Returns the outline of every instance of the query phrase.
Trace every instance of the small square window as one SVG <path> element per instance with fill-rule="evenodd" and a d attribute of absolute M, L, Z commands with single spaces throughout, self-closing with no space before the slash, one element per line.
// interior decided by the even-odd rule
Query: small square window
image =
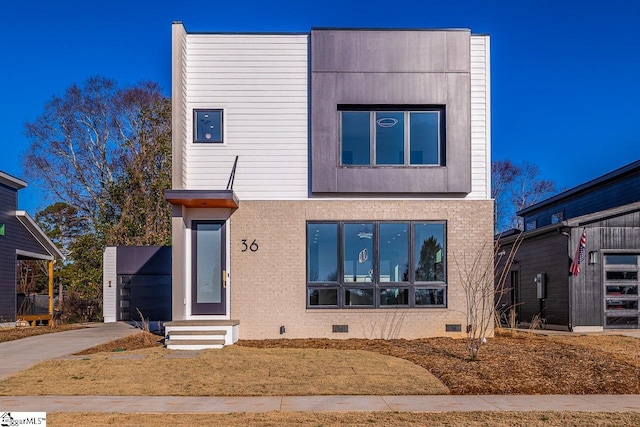
<path fill-rule="evenodd" d="M 194 143 L 223 143 L 223 111 L 220 109 L 211 109 L 209 110 L 194 110 Z"/>
<path fill-rule="evenodd" d="M 552 224 L 556 224 L 562 222 L 564 219 L 564 213 L 565 212 L 562 211 L 552 214 L 551 218 L 551 222 Z"/>

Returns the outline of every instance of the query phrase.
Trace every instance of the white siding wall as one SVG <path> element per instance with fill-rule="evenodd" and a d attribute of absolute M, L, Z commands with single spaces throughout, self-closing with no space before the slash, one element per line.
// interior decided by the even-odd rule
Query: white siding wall
<path fill-rule="evenodd" d="M 184 165 L 186 189 L 225 189 L 231 172 L 235 156 L 239 156 L 235 178 L 234 189 L 241 200 L 292 199 L 306 199 L 308 194 L 307 150 L 308 144 L 307 94 L 308 56 L 308 35 L 250 35 L 188 34 L 187 38 L 186 71 L 186 133 Z M 222 108 L 224 112 L 224 144 L 193 144 L 193 110 L 200 108 Z"/>
<path fill-rule="evenodd" d="M 182 187 L 183 189 L 186 182 L 186 174 L 187 168 L 186 164 L 187 158 L 187 146 L 186 142 L 188 139 L 189 133 L 187 129 L 187 119 L 188 115 L 187 100 L 187 62 L 186 58 L 187 54 L 187 37 L 186 34 L 180 39 L 180 53 L 181 59 L 180 63 L 181 71 L 179 83 L 181 87 L 180 94 L 181 94 L 180 105 L 180 128 L 179 128 L 182 151 L 180 160 L 181 164 Z"/>
<path fill-rule="evenodd" d="M 105 323 L 116 322 L 117 310 L 116 304 L 117 290 L 116 257 L 116 247 L 105 247 L 103 255 L 103 317 Z M 111 281 L 111 286 L 108 285 Z"/>
<path fill-rule="evenodd" d="M 470 41 L 471 45 L 471 135 L 472 161 L 472 191 L 466 198 L 481 199 L 487 199 L 491 197 L 491 175 L 491 148 L 490 117 L 490 36 L 472 36 Z"/>

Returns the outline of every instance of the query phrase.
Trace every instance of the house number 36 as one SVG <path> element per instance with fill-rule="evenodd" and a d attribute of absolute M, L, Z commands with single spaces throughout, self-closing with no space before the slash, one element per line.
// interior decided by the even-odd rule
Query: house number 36
<path fill-rule="evenodd" d="M 257 252 L 259 248 L 259 247 L 255 239 L 249 244 L 247 243 L 247 239 L 242 239 L 242 252 L 247 252 L 245 251 L 250 250 L 252 252 Z"/>

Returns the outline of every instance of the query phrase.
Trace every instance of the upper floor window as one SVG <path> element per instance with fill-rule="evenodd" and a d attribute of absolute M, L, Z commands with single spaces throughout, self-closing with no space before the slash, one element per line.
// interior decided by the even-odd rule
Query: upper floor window
<path fill-rule="evenodd" d="M 200 109 L 198 110 L 194 110 L 194 143 L 223 143 L 223 111 L 220 109 Z"/>
<path fill-rule="evenodd" d="M 374 108 L 343 106 L 340 109 L 340 135 L 341 155 L 340 164 L 344 166 L 401 166 L 444 165 L 444 108 L 420 107 L 399 109 L 388 106 Z"/>

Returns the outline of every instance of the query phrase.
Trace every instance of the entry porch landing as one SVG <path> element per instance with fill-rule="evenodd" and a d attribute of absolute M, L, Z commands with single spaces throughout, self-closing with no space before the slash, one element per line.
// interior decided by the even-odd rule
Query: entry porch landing
<path fill-rule="evenodd" d="M 225 346 L 234 344 L 238 339 L 239 320 L 179 320 L 165 323 L 165 345 L 167 349 L 186 350 L 198 350 L 214 348 L 221 348 Z"/>

